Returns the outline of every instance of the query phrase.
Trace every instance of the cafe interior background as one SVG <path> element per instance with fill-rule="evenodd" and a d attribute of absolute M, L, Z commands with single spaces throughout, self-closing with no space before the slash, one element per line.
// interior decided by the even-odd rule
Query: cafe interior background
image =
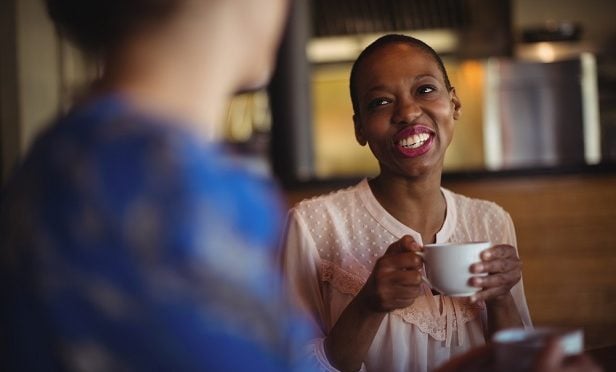
<path fill-rule="evenodd" d="M 608 0 L 336 0 L 295 0 L 279 56 L 278 67 L 268 89 L 235 97 L 228 110 L 225 140 L 258 171 L 271 173 L 280 180 L 289 205 L 308 197 L 353 184 L 362 177 L 374 175 L 378 169 L 367 148 L 355 144 L 348 93 L 348 76 L 351 63 L 364 46 L 379 35 L 390 31 L 416 36 L 434 47 L 442 55 L 465 108 L 445 163 L 444 186 L 467 195 L 496 201 L 510 212 L 516 226 L 528 302 L 534 324 L 584 328 L 587 349 L 616 344 L 616 26 L 616 1 Z M 3 182 L 27 150 L 33 138 L 56 115 L 65 110 L 98 70 L 96 61 L 88 61 L 56 34 L 45 13 L 42 0 L 3 0 L 0 5 L 0 154 Z"/>

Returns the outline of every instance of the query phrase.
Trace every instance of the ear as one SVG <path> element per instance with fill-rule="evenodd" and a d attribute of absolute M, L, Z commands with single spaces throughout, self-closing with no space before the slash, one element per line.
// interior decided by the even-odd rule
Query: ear
<path fill-rule="evenodd" d="M 367 140 L 365 138 L 361 124 L 357 114 L 353 114 L 353 118 L 355 135 L 357 141 L 361 146 L 365 146 L 367 144 Z"/>
<path fill-rule="evenodd" d="M 462 112 L 462 105 L 460 100 L 456 93 L 455 88 L 456 87 L 452 87 L 450 93 L 451 101 L 453 105 L 454 111 L 453 116 L 454 120 L 458 120 L 461 116 Z"/>

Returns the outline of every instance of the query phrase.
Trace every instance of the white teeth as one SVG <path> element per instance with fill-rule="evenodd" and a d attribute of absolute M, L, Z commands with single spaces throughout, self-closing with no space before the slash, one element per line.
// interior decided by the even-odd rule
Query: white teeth
<path fill-rule="evenodd" d="M 429 139 L 430 135 L 427 133 L 419 133 L 403 139 L 399 141 L 399 145 L 403 147 L 414 149 L 419 147 L 422 145 Z"/>

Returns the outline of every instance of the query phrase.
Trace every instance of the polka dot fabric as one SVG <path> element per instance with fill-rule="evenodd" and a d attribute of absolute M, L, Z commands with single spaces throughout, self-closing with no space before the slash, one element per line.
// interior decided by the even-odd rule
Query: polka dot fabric
<path fill-rule="evenodd" d="M 380 205 L 370 190 L 367 179 L 355 186 L 300 202 L 289 213 L 284 255 L 285 274 L 293 295 L 309 310 L 325 337 L 344 309 L 365 283 L 379 257 L 383 255 L 390 244 L 407 234 L 423 245 L 421 235 L 392 216 Z M 389 366 L 384 370 L 429 370 L 454 354 L 485 343 L 486 316 L 485 303 L 471 304 L 468 298 L 457 298 L 435 295 L 424 284 L 423 293 L 409 308 L 395 310 L 387 315 L 371 347 L 366 366 Z M 436 237 L 436 242 L 489 240 L 494 243 L 516 244 L 513 224 L 507 212 L 494 203 L 470 198 L 442 189 L 447 205 L 446 219 Z M 526 324 L 531 325 L 521 282 L 512 289 L 517 306 Z M 394 345 L 409 345 L 405 349 Z"/>

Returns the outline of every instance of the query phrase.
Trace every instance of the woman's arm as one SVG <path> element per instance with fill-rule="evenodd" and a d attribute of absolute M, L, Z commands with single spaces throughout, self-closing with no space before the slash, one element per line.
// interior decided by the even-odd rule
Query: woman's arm
<path fill-rule="evenodd" d="M 420 247 L 409 235 L 404 237 L 390 245 L 384 255 L 379 259 L 366 283 L 355 298 L 347 306 L 328 335 L 325 342 L 325 351 L 329 361 L 337 369 L 343 371 L 355 371 L 360 370 L 377 331 L 384 317 L 389 311 L 410 306 L 420 293 L 421 275 L 418 271 L 421 267 L 423 260 L 413 251 L 420 251 Z"/>
<path fill-rule="evenodd" d="M 521 263 L 513 246 L 509 245 L 501 244 L 492 247 L 482 252 L 481 256 L 482 262 L 471 265 L 471 271 L 476 274 L 483 273 L 487 273 L 487 276 L 476 276 L 471 279 L 471 284 L 482 289 L 471 297 L 471 301 L 475 302 L 482 300 L 486 302 L 488 321 L 488 331 L 490 336 L 496 331 L 504 328 L 522 326 L 523 324 L 517 307 L 511 294 L 511 289 L 521 280 Z"/>
<path fill-rule="evenodd" d="M 523 326 L 523 323 L 511 293 L 508 293 L 500 297 L 492 299 L 486 301 L 488 328 L 489 335 L 492 336 L 496 331 L 507 328 Z"/>
<path fill-rule="evenodd" d="M 361 291 L 345 309 L 325 340 L 325 351 L 327 358 L 332 366 L 341 371 L 356 371 L 360 370 L 377 331 L 386 312 L 376 312 L 370 309 L 364 296 Z"/>
<path fill-rule="evenodd" d="M 421 276 L 419 272 L 423 262 L 421 257 L 412 253 L 422 249 L 409 235 L 391 244 L 383 256 L 377 260 L 373 270 L 363 287 L 342 312 L 337 320 L 333 319 L 330 313 L 330 304 L 326 303 L 321 290 L 318 274 L 320 258 L 316 244 L 310 233 L 310 229 L 296 210 L 292 210 L 289 215 L 282 253 L 282 262 L 285 279 L 291 295 L 310 313 L 315 323 L 319 325 L 325 338 L 322 352 L 314 352 L 322 369 L 333 371 L 351 371 L 360 370 L 377 331 L 385 315 L 392 310 L 409 306 L 420 293 Z"/>

